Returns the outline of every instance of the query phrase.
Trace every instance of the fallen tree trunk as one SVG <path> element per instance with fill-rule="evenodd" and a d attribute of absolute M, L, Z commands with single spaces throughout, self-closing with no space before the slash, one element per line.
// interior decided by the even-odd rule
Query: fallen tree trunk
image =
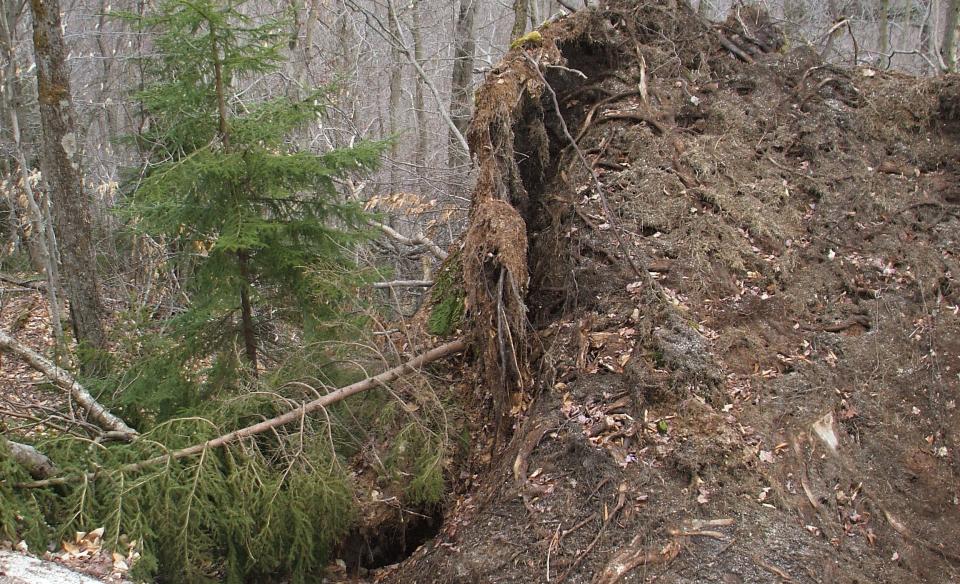
<path fill-rule="evenodd" d="M 41 480 L 56 475 L 59 471 L 52 461 L 33 447 L 29 445 L 11 441 L 7 439 L 0 438 L 5 443 L 11 454 L 12 458 L 26 470 L 33 479 Z"/>
<path fill-rule="evenodd" d="M 199 454 L 208 449 L 217 448 L 239 440 L 259 434 L 290 423 L 299 421 L 306 415 L 324 408 L 355 394 L 389 383 L 430 363 L 451 355 L 462 352 L 467 346 L 464 340 L 456 340 L 428 351 L 404 363 L 377 375 L 338 389 L 279 416 L 231 432 L 205 442 L 152 458 L 120 467 L 117 471 L 126 473 L 139 471 L 150 466 Z M 72 475 L 14 485 L 19 488 L 39 488 L 64 484 L 84 478 L 91 480 L 97 476 L 93 472 L 80 475 Z"/>
<path fill-rule="evenodd" d="M 29 347 L 23 344 L 4 332 L 0 331 L 0 351 L 11 353 L 20 357 L 32 367 L 43 374 L 57 386 L 68 392 L 73 399 L 85 410 L 93 421 L 103 429 L 123 435 L 129 439 L 137 436 L 137 431 L 130 427 L 121 419 L 113 414 L 98 402 L 70 373 L 51 362 Z"/>

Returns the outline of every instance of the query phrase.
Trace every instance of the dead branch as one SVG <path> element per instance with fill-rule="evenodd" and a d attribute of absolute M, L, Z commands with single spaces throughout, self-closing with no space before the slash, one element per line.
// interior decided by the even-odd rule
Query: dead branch
<path fill-rule="evenodd" d="M 276 417 L 234 431 L 208 441 L 135 463 L 124 465 L 115 471 L 122 473 L 136 472 L 154 465 L 161 464 L 199 454 L 209 449 L 217 448 L 303 419 L 306 415 L 325 408 L 350 396 L 391 382 L 409 373 L 417 372 L 424 366 L 437 360 L 465 351 L 467 344 L 462 340 L 456 340 L 428 351 L 404 363 L 377 375 L 338 389 Z M 17 484 L 17 488 L 39 488 L 65 484 L 82 479 L 93 480 L 97 475 L 91 472 L 80 475 L 71 475 L 44 480 Z"/>
<path fill-rule="evenodd" d="M 113 414 L 103 406 L 68 372 L 49 361 L 33 350 L 0 330 L 0 352 L 8 352 L 20 357 L 32 367 L 43 374 L 56 385 L 69 393 L 72 398 L 77 402 L 100 427 L 106 430 L 123 434 L 130 438 L 137 436 L 137 431 L 131 428 L 121 419 Z"/>
<path fill-rule="evenodd" d="M 54 463 L 46 456 L 41 453 L 32 446 L 8 440 L 4 438 L 0 438 L 4 441 L 11 454 L 12 458 L 26 470 L 33 479 L 40 480 L 53 476 L 59 472 Z"/>
<path fill-rule="evenodd" d="M 391 238 L 402 244 L 411 246 L 418 245 L 425 245 L 432 255 L 441 260 L 447 259 L 448 254 L 429 238 L 421 232 L 412 237 L 406 237 L 391 227 L 385 224 L 376 222 L 370 222 L 370 225 L 378 228 Z"/>
<path fill-rule="evenodd" d="M 738 46 L 730 40 L 720 31 L 716 31 L 717 37 L 721 45 L 736 57 L 741 60 L 749 64 L 754 63 L 754 59 Z"/>
<path fill-rule="evenodd" d="M 380 282 L 374 283 L 373 287 L 377 289 L 388 289 L 398 287 L 406 287 L 417 288 L 415 287 L 427 288 L 431 287 L 435 284 L 432 280 L 393 280 L 395 281 Z"/>
<path fill-rule="evenodd" d="M 782 581 L 789 582 L 793 582 L 793 579 L 782 569 L 764 560 L 758 555 L 753 557 L 754 563 L 759 567 L 779 577 Z"/>
<path fill-rule="evenodd" d="M 604 122 L 614 120 L 621 120 L 638 121 L 643 122 L 655 130 L 657 134 L 662 135 L 668 134 L 669 130 L 661 123 L 656 120 L 651 116 L 636 112 L 610 112 L 600 117 L 598 122 Z"/>
<path fill-rule="evenodd" d="M 14 277 L 7 274 L 0 273 L 0 282 L 5 282 L 20 287 L 42 292 L 46 290 L 46 283 L 41 279 L 33 279 L 25 280 Z"/>

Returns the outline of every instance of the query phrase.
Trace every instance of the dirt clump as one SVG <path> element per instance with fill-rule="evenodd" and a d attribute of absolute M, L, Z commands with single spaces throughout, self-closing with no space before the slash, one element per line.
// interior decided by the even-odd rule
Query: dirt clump
<path fill-rule="evenodd" d="M 943 582 L 960 580 L 960 414 L 960 317 L 956 247 L 960 233 L 957 78 L 919 79 L 869 68 L 843 69 L 822 62 L 807 48 L 787 50 L 763 13 L 743 10 L 714 28 L 680 2 L 610 1 L 543 26 L 541 40 L 512 50 L 480 89 L 469 138 L 480 177 L 463 252 L 468 327 L 476 348 L 477 407 L 497 410 L 499 423 L 475 428 L 473 457 L 460 474 L 466 485 L 450 500 L 439 535 L 377 578 L 390 582 Z"/>

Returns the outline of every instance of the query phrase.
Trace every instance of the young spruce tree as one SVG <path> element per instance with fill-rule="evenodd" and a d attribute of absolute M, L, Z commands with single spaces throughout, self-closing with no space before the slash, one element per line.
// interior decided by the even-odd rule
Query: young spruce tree
<path fill-rule="evenodd" d="M 184 358 L 218 354 L 221 358 L 212 371 L 231 369 L 232 347 L 241 347 L 253 376 L 258 365 L 258 306 L 270 305 L 271 312 L 301 317 L 307 334 L 334 315 L 341 301 L 351 296 L 351 248 L 363 234 L 363 208 L 337 196 L 334 178 L 375 167 L 383 144 L 369 143 L 319 154 L 299 149 L 289 139 L 292 133 L 323 114 L 322 91 L 297 102 L 283 97 L 252 102 L 246 95 L 269 92 L 270 76 L 282 62 L 282 21 L 245 15 L 243 0 L 160 0 L 155 14 L 137 20 L 146 31 L 155 33 L 155 59 L 146 60 L 146 89 L 138 94 L 149 123 L 138 139 L 150 158 L 130 197 L 125 211 L 139 230 L 165 239 L 186 278 L 190 302 L 187 312 L 175 321 Z"/>

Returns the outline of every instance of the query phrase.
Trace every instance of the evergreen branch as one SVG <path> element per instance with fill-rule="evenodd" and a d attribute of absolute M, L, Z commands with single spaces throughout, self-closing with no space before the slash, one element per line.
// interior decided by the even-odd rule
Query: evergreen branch
<path fill-rule="evenodd" d="M 207 450 L 221 447 L 302 419 L 306 415 L 325 408 L 350 396 L 396 380 L 407 374 L 417 372 L 424 366 L 438 360 L 464 351 L 468 344 L 462 338 L 430 350 L 400 365 L 376 375 L 338 389 L 279 416 L 234 431 L 210 440 L 142 461 L 121 466 L 114 472 L 125 473 L 133 473 L 158 464 L 162 464 L 203 453 Z M 94 472 L 72 475 L 42 480 L 16 484 L 16 488 L 40 488 L 67 484 L 81 480 L 94 480 L 98 474 Z"/>
<path fill-rule="evenodd" d="M 54 364 L 33 350 L 0 330 L 0 352 L 7 352 L 17 355 L 59 387 L 68 392 L 73 399 L 79 404 L 100 427 L 106 430 L 124 435 L 128 440 L 138 435 L 137 431 L 131 428 L 121 419 L 113 414 L 97 401 L 70 373 Z"/>

